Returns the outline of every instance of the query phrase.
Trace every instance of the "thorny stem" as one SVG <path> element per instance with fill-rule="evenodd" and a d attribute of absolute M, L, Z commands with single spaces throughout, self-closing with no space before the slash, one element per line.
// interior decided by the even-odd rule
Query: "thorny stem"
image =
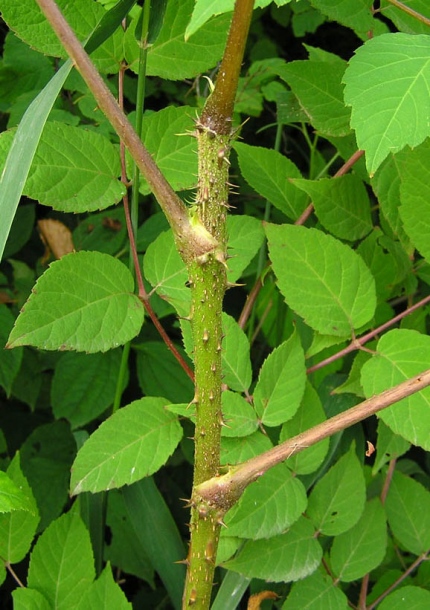
<path fill-rule="evenodd" d="M 199 496 L 200 505 L 204 507 L 211 506 L 226 511 L 234 505 L 240 497 L 247 486 L 256 480 L 272 467 L 286 460 L 291 456 L 320 441 L 359 422 L 405 398 L 422 390 L 430 385 L 430 369 L 400 384 L 364 401 L 358 405 L 325 421 L 265 452 L 241 464 L 234 466 L 225 474 L 214 478 L 200 485 L 196 491 Z"/>
<path fill-rule="evenodd" d="M 216 242 L 204 228 L 196 223 L 191 225 L 186 206 L 173 190 L 164 177 L 148 151 L 143 144 L 96 69 L 81 44 L 64 18 L 54 0 L 36 0 L 41 9 L 94 96 L 99 107 L 109 120 L 119 136 L 124 142 L 163 210 L 174 234 L 178 250 L 185 262 L 190 262 L 198 256 L 208 253 L 216 247 Z"/>
<path fill-rule="evenodd" d="M 187 573 L 183 599 L 183 609 L 207 610 L 210 605 L 221 520 L 217 510 L 201 508 L 194 500 L 194 488 L 217 475 L 220 464 L 220 448 L 222 419 L 221 400 L 222 376 L 221 346 L 222 340 L 222 305 L 227 284 L 226 253 L 227 247 L 226 224 L 229 188 L 228 179 L 230 146 L 233 137 L 232 126 L 232 117 L 239 75 L 253 9 L 254 0 L 236 0 L 232 21 L 223 58 L 214 90 L 207 100 L 200 118 L 196 124 L 199 166 L 197 195 L 192 213 L 218 244 L 209 255 L 200 257 L 188 265 L 189 278 L 192 295 L 191 323 L 194 343 L 195 387 L 194 403 L 196 408 L 194 482 L 191 502 L 190 544 L 187 560 Z"/>

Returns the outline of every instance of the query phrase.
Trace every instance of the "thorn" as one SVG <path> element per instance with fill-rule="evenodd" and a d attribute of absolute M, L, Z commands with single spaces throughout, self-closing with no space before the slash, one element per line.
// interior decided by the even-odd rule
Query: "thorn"
<path fill-rule="evenodd" d="M 189 560 L 186 558 L 187 559 L 180 560 L 173 562 L 176 564 L 184 564 L 188 567 L 190 564 Z"/>
<path fill-rule="evenodd" d="M 224 528 L 228 529 L 228 527 L 224 522 L 221 517 L 217 520 L 217 524 Z"/>

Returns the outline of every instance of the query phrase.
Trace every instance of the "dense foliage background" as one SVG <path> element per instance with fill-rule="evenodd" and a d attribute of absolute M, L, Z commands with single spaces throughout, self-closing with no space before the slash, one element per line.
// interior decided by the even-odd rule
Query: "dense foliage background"
<path fill-rule="evenodd" d="M 429 367 L 430 189 L 428 178 L 430 113 L 430 10 L 426 0 L 404 1 L 419 14 L 411 16 L 398 2 L 289 0 L 256 3 L 235 109 L 234 126 L 238 130 L 230 159 L 232 188 L 228 222 L 230 255 L 224 322 L 223 464 L 240 463 Z M 185 570 L 178 562 L 186 557 L 188 515 L 181 498 L 191 497 L 193 454 L 193 383 L 149 320 L 134 292 L 129 240 L 122 202 L 134 173 L 130 156 L 122 165 L 118 138 L 78 73 L 71 70 L 49 114 L 5 248 L 0 268 L 0 339 L 12 349 L 0 351 L 0 486 L 0 605 L 19 608 L 179 608 Z M 217 562 L 213 609 L 246 608 L 250 594 L 264 592 L 252 608 L 315 609 L 430 607 L 430 435 L 429 392 L 425 391 L 295 455 L 267 472 L 226 516 Z M 142 139 L 179 196 L 192 208 L 197 170 L 196 145 L 190 133 L 210 91 L 226 39 L 232 3 L 186 0 L 153 1 L 144 97 Z M 27 111 L 29 140 L 48 102 L 26 111 L 62 66 L 65 53 L 46 24 L 40 26 L 34 1 L 0 0 L 3 19 L 0 73 L 0 165 L 4 166 L 16 129 Z M 187 322 L 190 300 L 186 269 L 176 251 L 171 230 L 143 178 L 135 196 L 136 246 L 152 308 L 187 365 L 192 369 L 193 347 Z M 141 3 L 120 2 L 127 20 L 92 55 L 98 69 L 135 124 L 137 112 Z M 86 38 L 113 3 L 78 0 L 65 14 L 82 39 Z M 3 197 L 0 223 L 6 231 L 9 198 Z M 119 459 L 114 471 L 106 455 Z"/>

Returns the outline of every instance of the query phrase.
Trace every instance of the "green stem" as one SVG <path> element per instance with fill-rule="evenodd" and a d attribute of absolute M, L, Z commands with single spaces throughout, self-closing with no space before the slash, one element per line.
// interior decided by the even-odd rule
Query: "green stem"
<path fill-rule="evenodd" d="M 198 188 L 195 205 L 191 211 L 191 217 L 197 220 L 212 236 L 218 245 L 214 250 L 190 263 L 188 269 L 192 298 L 191 320 L 194 345 L 196 426 L 195 431 L 195 458 L 193 492 L 191 500 L 190 546 L 187 561 L 187 574 L 183 599 L 183 609 L 207 610 L 210 604 L 222 515 L 208 504 L 202 505 L 194 495 L 194 490 L 206 481 L 216 476 L 219 472 L 222 416 L 221 403 L 222 369 L 221 349 L 222 337 L 222 307 L 224 294 L 227 286 L 226 263 L 226 217 L 228 206 L 228 176 L 230 147 L 232 136 L 232 117 L 239 75 L 253 9 L 254 0 L 236 0 L 235 7 L 226 47 L 214 91 L 208 98 L 197 126 L 199 169 Z"/>

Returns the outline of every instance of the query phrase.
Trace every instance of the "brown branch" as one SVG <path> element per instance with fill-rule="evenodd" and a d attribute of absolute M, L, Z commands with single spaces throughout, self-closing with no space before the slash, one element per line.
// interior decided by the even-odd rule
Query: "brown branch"
<path fill-rule="evenodd" d="M 352 352 L 359 349 L 367 342 L 385 330 L 386 330 L 401 320 L 408 315 L 430 302 L 430 295 L 429 295 L 404 311 L 378 327 L 364 335 L 359 339 L 355 339 L 345 348 L 307 369 L 308 374 L 320 369 L 327 365 Z"/>
<path fill-rule="evenodd" d="M 286 460 L 291 456 L 320 441 L 359 422 L 430 385 L 430 369 L 418 375 L 405 381 L 400 384 L 364 401 L 358 405 L 329 419 L 322 423 L 286 441 L 264 453 L 236 466 L 231 467 L 228 473 L 211 479 L 198 486 L 196 500 L 225 511 L 235 504 L 247 486 L 261 476 L 272 467 Z"/>
<path fill-rule="evenodd" d="M 99 107 L 109 120 L 120 138 L 125 144 L 158 201 L 165 214 L 174 233 L 179 251 L 186 262 L 191 260 L 214 249 L 216 242 L 210 234 L 201 226 L 197 228 L 192 225 L 189 219 L 186 206 L 173 190 L 159 169 L 106 85 L 59 9 L 54 0 L 36 0 L 41 9 L 94 96 Z"/>
<path fill-rule="evenodd" d="M 428 26 L 430 26 L 430 19 L 429 19 L 420 13 L 408 6 L 398 0 L 386 0 L 393 5 L 411 16 L 415 18 L 419 21 Z M 383 10 L 381 8 L 381 13 Z"/>
<path fill-rule="evenodd" d="M 214 91 L 208 98 L 199 122 L 206 128 L 220 134 L 230 134 L 232 125 L 232 118 L 239 76 L 253 10 L 254 0 L 236 0 L 235 8 L 223 57 L 217 77 Z"/>

